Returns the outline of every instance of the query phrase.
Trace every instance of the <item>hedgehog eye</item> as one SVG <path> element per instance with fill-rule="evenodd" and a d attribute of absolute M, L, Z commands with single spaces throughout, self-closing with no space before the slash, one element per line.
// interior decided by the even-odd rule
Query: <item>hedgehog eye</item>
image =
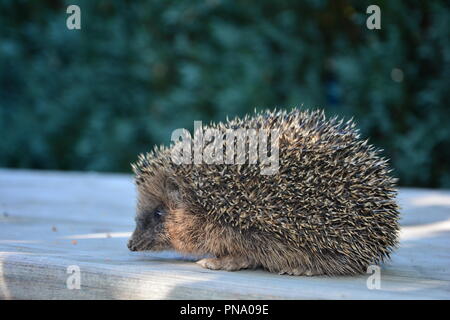
<path fill-rule="evenodd" d="M 154 214 L 154 216 L 158 218 L 162 217 L 165 213 L 166 212 L 162 209 L 164 208 L 158 207 L 160 208 L 155 209 Z"/>

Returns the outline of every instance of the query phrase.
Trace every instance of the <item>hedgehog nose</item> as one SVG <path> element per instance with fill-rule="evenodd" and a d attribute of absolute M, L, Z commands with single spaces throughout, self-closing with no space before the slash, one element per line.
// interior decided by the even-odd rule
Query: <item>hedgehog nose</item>
<path fill-rule="evenodd" d="M 134 251 L 136 251 L 136 247 L 133 242 L 134 241 L 130 239 L 127 244 L 127 245 L 129 249 L 129 250 Z"/>

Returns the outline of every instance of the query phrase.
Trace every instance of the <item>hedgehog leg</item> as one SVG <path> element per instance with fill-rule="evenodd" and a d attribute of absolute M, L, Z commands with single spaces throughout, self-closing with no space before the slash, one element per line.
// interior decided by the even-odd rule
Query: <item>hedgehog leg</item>
<path fill-rule="evenodd" d="M 225 257 L 213 258 L 207 258 L 197 261 L 197 264 L 205 268 L 215 270 L 219 270 L 236 271 L 242 269 L 253 268 L 257 268 L 258 264 L 248 257 L 224 256 Z"/>

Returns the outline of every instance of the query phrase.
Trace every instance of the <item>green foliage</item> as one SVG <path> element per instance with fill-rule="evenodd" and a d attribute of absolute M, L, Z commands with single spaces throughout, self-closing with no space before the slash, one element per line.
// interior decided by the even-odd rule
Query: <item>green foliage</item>
<path fill-rule="evenodd" d="M 194 120 L 221 120 L 265 108 L 302 106 L 310 108 L 324 107 L 329 115 L 336 114 L 355 118 L 364 136 L 370 137 L 370 142 L 384 149 L 400 179 L 400 184 L 433 187 L 450 187 L 450 121 L 448 112 L 450 61 L 449 9 L 445 1 L 380 1 L 382 30 L 367 30 L 366 25 L 366 9 L 373 1 L 320 0 L 292 1 L 155 0 L 151 1 L 43 1 L 1 0 L 0 8 L 0 166 L 73 170 L 130 171 L 129 163 L 135 160 L 137 154 L 150 149 L 153 144 L 169 143 L 172 130 L 181 127 L 192 129 Z M 77 3 L 81 9 L 81 30 L 67 30 L 66 25 L 66 7 Z M 396 67 L 404 75 L 395 77 Z"/>

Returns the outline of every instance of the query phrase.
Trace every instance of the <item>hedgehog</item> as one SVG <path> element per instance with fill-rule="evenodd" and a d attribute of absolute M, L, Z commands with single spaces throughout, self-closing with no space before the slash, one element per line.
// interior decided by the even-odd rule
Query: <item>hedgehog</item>
<path fill-rule="evenodd" d="M 169 146 L 157 146 L 149 153 L 141 154 L 133 166 L 137 191 L 136 227 L 127 244 L 131 251 L 149 251 L 174 250 L 182 254 L 199 256 L 198 264 L 204 268 L 230 271 L 259 268 L 281 274 L 310 276 L 319 275 L 337 276 L 365 273 L 369 265 L 377 265 L 385 262 L 398 245 L 399 219 L 399 208 L 396 202 L 396 178 L 392 177 L 387 159 L 381 156 L 382 150 L 376 148 L 360 137 L 360 133 L 352 119 L 345 121 L 339 117 L 327 118 L 323 110 L 294 110 L 288 111 L 266 111 L 223 122 L 209 124 L 206 128 L 213 129 L 224 135 L 227 130 L 249 129 L 276 133 L 278 164 L 277 170 L 271 174 L 262 174 L 261 170 L 268 164 L 261 160 L 251 161 L 250 156 L 238 163 L 181 162 L 174 155 L 179 154 L 181 140 Z M 217 151 L 224 151 L 235 144 L 234 140 L 218 146 Z M 204 143 L 199 147 L 205 151 L 215 139 Z M 247 151 L 251 147 L 247 140 L 244 145 Z M 193 135 L 201 133 L 198 129 Z"/>

